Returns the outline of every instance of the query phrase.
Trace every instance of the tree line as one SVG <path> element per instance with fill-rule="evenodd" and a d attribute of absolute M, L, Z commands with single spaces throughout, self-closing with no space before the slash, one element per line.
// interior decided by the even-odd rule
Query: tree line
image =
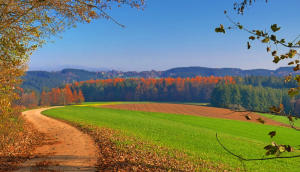
<path fill-rule="evenodd" d="M 73 88 L 68 84 L 63 88 L 52 88 L 52 90 L 47 92 L 46 91 L 42 91 L 42 93 L 38 94 L 34 91 L 30 92 L 27 93 L 22 90 L 21 91 L 21 95 L 19 100 L 15 103 L 23 106 L 29 108 L 40 106 L 55 106 L 62 105 L 79 104 L 83 102 L 84 102 L 84 97 L 81 90 L 78 90 Z"/>
<path fill-rule="evenodd" d="M 57 105 L 65 105 L 79 103 L 86 101 L 151 101 L 174 102 L 210 102 L 212 106 L 227 108 L 238 108 L 246 110 L 262 112 L 269 112 L 270 107 L 276 105 L 283 104 L 285 108 L 286 113 L 300 114 L 300 98 L 291 98 L 288 94 L 288 89 L 294 87 L 295 82 L 283 83 L 284 78 L 271 76 L 266 77 L 262 76 L 232 77 L 217 77 L 213 76 L 207 77 L 202 77 L 198 76 L 193 78 L 130 78 L 101 79 L 76 82 L 60 88 L 52 88 L 50 92 L 45 90 L 40 93 L 33 92 L 23 93 L 21 97 L 21 104 L 27 107 Z"/>
<path fill-rule="evenodd" d="M 77 82 L 73 84 L 74 89 L 82 90 L 84 97 L 86 101 L 165 101 L 174 102 L 178 101 L 193 102 L 208 102 L 210 99 L 211 93 L 216 85 L 221 82 L 228 83 L 235 83 L 233 77 L 217 77 L 213 76 L 207 77 L 198 77 L 191 78 L 158 78 L 160 79 L 150 78 L 146 79 L 142 78 L 131 78 L 125 79 L 121 78 L 96 80 L 91 80 L 87 81 Z"/>
<path fill-rule="evenodd" d="M 256 86 L 249 85 L 231 84 L 220 84 L 216 86 L 211 95 L 211 105 L 217 107 L 230 108 L 237 107 L 251 111 L 262 112 L 270 112 L 270 107 L 275 106 L 283 105 L 285 113 L 290 114 L 296 114 L 300 115 L 300 109 L 298 108 L 300 105 L 300 96 L 292 98 L 288 94 L 288 88 L 278 89 L 268 87 Z"/>
<path fill-rule="evenodd" d="M 236 83 L 238 84 L 245 85 L 249 85 L 261 87 L 266 87 L 282 89 L 283 88 L 292 88 L 297 87 L 298 84 L 296 80 L 292 80 L 289 82 L 285 82 L 285 78 L 284 77 L 270 76 L 248 76 L 244 77 L 235 77 Z"/>

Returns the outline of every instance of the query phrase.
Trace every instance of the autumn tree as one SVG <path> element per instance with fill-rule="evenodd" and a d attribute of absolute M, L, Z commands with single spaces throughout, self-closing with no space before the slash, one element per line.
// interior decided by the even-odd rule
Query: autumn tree
<path fill-rule="evenodd" d="M 78 102 L 75 103 L 81 103 L 85 101 L 85 99 L 81 90 L 79 90 L 78 95 Z"/>
<path fill-rule="evenodd" d="M 4 121 L 9 122 L 10 116 L 17 114 L 14 110 L 12 102 L 13 103 L 19 96 L 15 88 L 22 82 L 20 78 L 26 69 L 26 64 L 33 51 L 46 42 L 50 37 L 50 36 L 58 34 L 66 29 L 74 26 L 78 23 L 90 23 L 93 19 L 103 18 L 108 19 L 123 27 L 125 27 L 108 15 L 107 11 L 115 7 L 129 6 L 133 8 L 142 8 L 144 4 L 144 0 L 75 0 L 0 0 L 0 120 L 4 125 L 0 126 L 7 126 L 13 124 L 4 124 Z M 0 131 L 4 131 L 5 127 L 0 129 Z M 6 143 L 6 141 L 1 141 L 1 144 Z M 5 132 L 0 132 L 1 134 Z"/>
<path fill-rule="evenodd" d="M 44 91 L 42 91 L 40 98 L 40 106 L 49 106 L 50 104 L 50 99 L 49 94 Z"/>
<path fill-rule="evenodd" d="M 38 99 L 36 93 L 33 91 L 29 93 L 23 93 L 21 96 L 21 105 L 26 106 L 24 107 L 32 108 L 38 106 Z"/>
<path fill-rule="evenodd" d="M 62 95 L 64 98 L 64 105 L 71 104 L 73 101 L 75 97 L 74 98 L 73 93 L 70 87 L 68 86 L 70 85 L 66 85 L 64 89 L 63 90 L 63 95 Z"/>
<path fill-rule="evenodd" d="M 32 52 L 38 47 L 44 43 L 47 38 L 63 31 L 67 28 L 74 26 L 78 23 L 90 23 L 92 19 L 103 18 L 109 19 L 121 26 L 125 27 L 109 16 L 106 11 L 114 7 L 129 6 L 135 8 L 142 8 L 144 4 L 144 0 L 107 0 L 103 1 L 99 0 L 17 0 L 0 0 L 0 48 L 1 52 L 0 57 L 0 108 L 1 115 L 8 112 L 12 101 L 15 97 L 14 92 L 16 85 L 20 83 L 19 77 L 24 73 L 24 66 Z"/>

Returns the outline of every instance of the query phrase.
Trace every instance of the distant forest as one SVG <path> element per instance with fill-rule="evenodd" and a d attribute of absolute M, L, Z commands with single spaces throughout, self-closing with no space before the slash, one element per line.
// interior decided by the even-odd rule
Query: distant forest
<path fill-rule="evenodd" d="M 269 108 L 274 105 L 284 104 L 286 114 L 287 113 L 296 114 L 300 114 L 300 97 L 291 98 L 288 94 L 288 89 L 297 86 L 297 82 L 291 82 L 285 83 L 284 78 L 276 77 L 260 77 L 256 76 L 246 77 L 216 77 L 213 76 L 209 77 L 182 78 L 142 79 L 120 79 L 92 80 L 88 81 L 78 82 L 74 84 L 75 88 L 82 91 L 86 101 L 151 101 L 174 102 L 210 102 L 212 106 L 228 108 L 232 108 L 238 106 L 245 110 L 261 112 L 269 112 Z"/>
<path fill-rule="evenodd" d="M 268 112 L 270 107 L 276 105 L 283 104 L 285 112 L 288 113 L 300 115 L 300 94 L 292 99 L 288 94 L 288 88 L 297 87 L 297 81 L 284 82 L 284 78 L 278 77 L 264 77 L 252 76 L 250 77 L 236 77 L 236 84 L 218 84 L 214 89 L 212 93 L 210 101 L 212 106 L 228 108 L 231 108 L 235 105 L 240 105 L 243 109 L 259 112 Z"/>
<path fill-rule="evenodd" d="M 295 81 L 285 83 L 283 77 L 267 76 L 225 77 L 218 77 L 214 76 L 204 77 L 196 76 L 198 77 L 176 78 L 169 77 L 167 78 L 126 78 L 100 79 L 74 82 L 67 87 L 64 86 L 59 88 L 51 89 L 46 88 L 41 91 L 31 92 L 35 89 L 28 91 L 24 91 L 23 96 L 23 100 L 28 104 L 30 97 L 35 96 L 39 100 L 33 104 L 46 105 L 44 104 L 56 105 L 71 104 L 81 102 L 84 100 L 88 102 L 93 101 L 149 101 L 172 102 L 200 102 L 211 103 L 212 106 L 228 108 L 234 108 L 238 107 L 245 110 L 261 112 L 269 112 L 269 108 L 274 105 L 284 104 L 285 112 L 288 113 L 300 115 L 300 97 L 291 98 L 288 94 L 288 88 L 298 87 Z M 67 103 L 64 97 L 70 95 L 70 89 L 75 98 L 67 98 Z M 60 95 L 59 101 L 52 96 Z M 80 92 L 80 100 L 78 97 Z"/>
<path fill-rule="evenodd" d="M 86 101 L 154 101 L 177 102 L 210 102 L 211 93 L 215 87 L 219 83 L 232 84 L 235 82 L 233 77 L 217 77 L 211 76 L 209 77 L 181 78 L 163 78 L 159 79 L 149 78 L 150 79 L 138 78 L 125 79 L 119 78 L 114 79 L 96 80 L 92 80 L 73 83 L 74 89 L 82 90 L 84 97 Z"/>
<path fill-rule="evenodd" d="M 21 87 L 27 92 L 34 90 L 38 92 L 45 91 L 49 91 L 53 88 L 62 87 L 67 84 L 81 81 L 102 79 L 125 78 L 168 78 L 170 77 L 175 78 L 179 77 L 184 78 L 193 78 L 199 76 L 205 77 L 214 76 L 222 77 L 227 76 L 239 77 L 254 76 L 263 76 L 267 77 L 271 76 L 276 77 L 283 77 L 289 75 L 290 73 L 299 74 L 294 72 L 292 67 L 283 67 L 276 70 L 257 69 L 251 70 L 244 70 L 236 68 L 217 68 L 195 67 L 182 67 L 180 68 L 175 68 L 164 71 L 144 71 L 140 72 L 132 71 L 127 72 L 117 71 L 107 71 L 95 72 L 77 69 L 66 69 L 59 71 L 54 72 L 40 71 L 28 71 L 23 78 L 24 81 Z"/>

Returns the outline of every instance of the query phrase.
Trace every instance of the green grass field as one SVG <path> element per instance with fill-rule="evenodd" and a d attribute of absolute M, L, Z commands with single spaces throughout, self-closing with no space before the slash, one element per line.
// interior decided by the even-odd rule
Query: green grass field
<path fill-rule="evenodd" d="M 146 141 L 159 145 L 183 151 L 195 158 L 201 158 L 209 161 L 213 164 L 224 164 L 234 168 L 242 167 L 240 161 L 230 155 L 223 150 L 217 142 L 215 136 L 217 132 L 223 144 L 236 153 L 247 158 L 256 158 L 263 157 L 265 150 L 262 148 L 274 140 L 278 143 L 283 144 L 299 145 L 300 141 L 300 132 L 288 128 L 236 121 L 203 117 L 169 114 L 108 109 L 90 106 L 69 106 L 61 108 L 51 109 L 43 112 L 45 115 L 70 121 L 91 124 L 97 126 L 106 127 L 118 130 L 127 135 L 133 136 Z M 258 161 L 246 162 L 245 164 L 248 171 L 299 171 L 300 167 L 300 159 L 278 159 L 267 161 Z M 273 140 L 268 137 L 268 132 L 273 130 L 277 131 L 277 135 Z M 300 153 L 295 151 L 293 154 Z M 286 156 L 291 154 L 282 154 Z"/>
<path fill-rule="evenodd" d="M 91 107 L 95 107 L 103 105 L 109 105 L 124 104 L 131 104 L 135 103 L 133 104 L 144 103 L 142 104 L 147 103 L 152 103 L 150 102 L 134 102 L 128 101 L 126 102 L 85 102 L 79 105 L 72 105 L 75 106 L 84 107 L 88 106 Z"/>
<path fill-rule="evenodd" d="M 281 116 L 269 114 L 261 113 L 259 114 L 261 115 L 276 121 L 287 124 L 290 124 L 288 118 L 285 116 Z M 300 121 L 299 119 L 294 121 L 294 125 L 297 127 L 300 127 Z"/>

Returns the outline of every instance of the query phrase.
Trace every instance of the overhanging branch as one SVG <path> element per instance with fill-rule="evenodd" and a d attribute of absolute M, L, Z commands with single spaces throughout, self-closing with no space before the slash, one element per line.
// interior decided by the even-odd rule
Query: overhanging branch
<path fill-rule="evenodd" d="M 218 137 L 218 135 L 216 132 L 216 139 L 219 144 L 225 151 L 233 156 L 238 158 L 239 160 L 244 161 L 261 161 L 266 160 L 281 159 L 299 158 L 300 156 L 300 155 L 288 156 L 280 156 L 276 157 L 264 158 L 255 158 L 251 159 L 245 158 L 241 156 L 234 153 L 224 146 L 221 142 Z"/>

